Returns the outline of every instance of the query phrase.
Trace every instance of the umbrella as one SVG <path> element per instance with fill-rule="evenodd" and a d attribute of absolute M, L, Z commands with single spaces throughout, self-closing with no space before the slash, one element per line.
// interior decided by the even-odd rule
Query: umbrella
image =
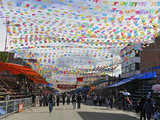
<path fill-rule="evenodd" d="M 157 91 L 155 92 L 160 92 L 160 84 L 156 84 L 152 86 L 152 90 Z"/>
<path fill-rule="evenodd" d="M 121 93 L 125 96 L 129 96 L 132 95 L 128 92 L 123 92 Z"/>

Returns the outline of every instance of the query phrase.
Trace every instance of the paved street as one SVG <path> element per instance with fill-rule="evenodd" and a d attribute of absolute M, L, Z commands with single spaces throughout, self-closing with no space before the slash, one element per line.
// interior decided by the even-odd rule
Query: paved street
<path fill-rule="evenodd" d="M 111 109 L 104 107 L 92 106 L 82 105 L 81 109 L 79 110 L 72 110 L 72 106 L 70 105 L 65 105 L 65 107 L 61 105 L 59 106 L 61 107 L 55 107 L 52 113 L 50 114 L 49 115 L 48 108 L 49 107 L 34 107 L 26 110 L 20 113 L 14 114 L 8 117 L 6 120 L 138 120 L 136 114 L 131 112 L 126 112 L 118 110 L 113 109 L 112 111 Z"/>

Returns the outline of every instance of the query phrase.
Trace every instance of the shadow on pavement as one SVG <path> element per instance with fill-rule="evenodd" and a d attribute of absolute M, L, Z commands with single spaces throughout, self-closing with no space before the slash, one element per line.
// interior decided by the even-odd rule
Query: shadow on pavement
<path fill-rule="evenodd" d="M 139 120 L 137 118 L 129 116 L 130 115 L 118 114 L 108 113 L 104 113 L 90 112 L 77 112 L 81 117 L 83 120 Z"/>
<path fill-rule="evenodd" d="M 107 108 L 93 108 L 91 109 L 103 110 L 112 110 L 112 109 L 105 107 Z"/>

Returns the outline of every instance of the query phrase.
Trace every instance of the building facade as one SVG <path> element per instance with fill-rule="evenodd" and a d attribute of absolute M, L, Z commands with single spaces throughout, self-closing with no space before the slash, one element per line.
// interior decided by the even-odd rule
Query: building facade
<path fill-rule="evenodd" d="M 9 62 L 14 60 L 14 53 L 6 52 L 0 52 L 0 62 Z"/>
<path fill-rule="evenodd" d="M 139 47 L 138 49 L 136 48 L 135 50 L 135 46 L 129 45 L 123 49 L 121 51 L 122 64 L 121 65 L 122 73 L 121 78 L 127 78 L 139 73 L 142 73 L 154 71 L 160 72 L 159 69 L 160 71 L 160 37 L 156 37 L 158 38 L 155 38 L 155 42 L 150 44 L 148 44 L 141 46 L 137 46 Z"/>
<path fill-rule="evenodd" d="M 155 42 L 149 45 L 145 45 L 143 49 L 142 50 L 141 55 L 141 59 L 140 70 L 142 73 L 150 71 L 154 71 L 156 70 L 158 72 L 160 68 L 159 69 L 160 65 L 160 37 L 157 37 L 155 40 Z"/>
<path fill-rule="evenodd" d="M 121 78 L 127 78 L 139 73 L 140 73 L 140 65 L 141 59 L 140 54 L 140 50 L 136 49 L 135 49 L 133 45 L 128 45 L 128 46 L 121 50 L 120 54 L 121 60 L 122 58 L 121 69 L 122 71 Z M 138 48 L 140 47 L 139 45 Z"/>

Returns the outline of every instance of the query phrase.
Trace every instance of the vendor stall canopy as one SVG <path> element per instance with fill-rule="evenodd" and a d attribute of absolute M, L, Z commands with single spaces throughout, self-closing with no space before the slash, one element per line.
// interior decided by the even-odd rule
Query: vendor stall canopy
<path fill-rule="evenodd" d="M 160 0 L 0 0 L 0 17 L 6 19 L 8 37 L 7 38 L 7 51 L 11 51 L 22 57 L 38 59 L 39 63 L 38 67 L 46 72 L 54 72 L 55 74 L 70 73 L 102 72 L 105 68 L 109 68 L 114 65 L 114 69 L 118 68 L 120 62 L 119 53 L 120 50 L 128 45 L 131 45 L 135 51 L 141 50 L 141 45 L 152 43 L 159 30 L 160 18 Z"/>

